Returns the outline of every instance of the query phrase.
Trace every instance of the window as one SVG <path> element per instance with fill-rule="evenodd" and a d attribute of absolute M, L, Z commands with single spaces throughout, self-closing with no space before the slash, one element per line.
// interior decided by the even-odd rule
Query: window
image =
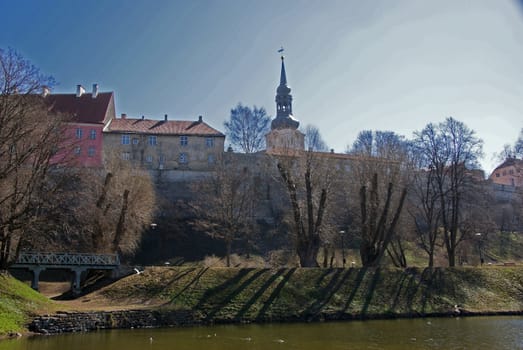
<path fill-rule="evenodd" d="M 122 135 L 121 142 L 123 145 L 127 145 L 130 144 L 130 135 Z"/>
<path fill-rule="evenodd" d="M 159 164 L 164 164 L 165 162 L 165 157 L 164 155 L 160 155 L 159 158 Z"/>
<path fill-rule="evenodd" d="M 497 176 L 495 177 L 500 177 L 500 174 L 498 173 L 494 174 Z"/>
<path fill-rule="evenodd" d="M 152 155 L 147 155 L 146 158 L 146 162 L 151 163 L 152 163 L 153 159 Z"/>
<path fill-rule="evenodd" d="M 188 144 L 188 137 L 186 136 L 181 136 L 180 139 L 180 145 L 183 146 L 187 146 Z"/>
<path fill-rule="evenodd" d="M 80 155 L 81 153 L 81 148 L 80 146 L 76 146 L 74 149 L 74 153 L 77 155 Z"/>
<path fill-rule="evenodd" d="M 130 160 L 130 153 L 128 152 L 123 152 L 121 155 L 122 159 L 125 160 Z"/>
<path fill-rule="evenodd" d="M 135 145 L 138 145 L 139 143 L 139 139 L 137 138 L 133 138 L 132 142 L 134 146 Z"/>
<path fill-rule="evenodd" d="M 511 168 L 511 170 L 509 170 L 509 174 L 512 175 L 514 174 L 514 172 Z"/>
<path fill-rule="evenodd" d="M 83 130 L 81 128 L 77 128 L 76 131 L 76 137 L 77 139 L 81 139 L 83 135 Z"/>
<path fill-rule="evenodd" d="M 182 164 L 187 164 L 188 162 L 188 158 L 186 153 L 180 153 L 179 158 L 179 163 Z"/>
<path fill-rule="evenodd" d="M 213 154 L 209 154 L 207 158 L 209 166 L 210 165 L 211 165 L 215 163 L 215 156 Z"/>
<path fill-rule="evenodd" d="M 206 137 L 206 145 L 209 149 L 210 148 L 214 147 L 214 138 L 212 138 L 208 137 L 207 139 Z"/>
<path fill-rule="evenodd" d="M 154 146 L 158 145 L 157 144 L 157 136 L 149 136 L 149 145 Z"/>
<path fill-rule="evenodd" d="M 95 147 L 93 146 L 89 146 L 88 149 L 88 155 L 89 157 L 93 157 L 95 154 Z"/>
<path fill-rule="evenodd" d="M 95 140 L 96 138 L 96 131 L 95 129 L 91 129 L 90 132 L 89 137 L 91 140 Z"/>

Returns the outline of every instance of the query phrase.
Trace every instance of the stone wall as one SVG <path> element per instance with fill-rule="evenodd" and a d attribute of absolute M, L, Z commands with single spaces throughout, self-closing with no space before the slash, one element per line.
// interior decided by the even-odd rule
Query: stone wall
<path fill-rule="evenodd" d="M 190 311 L 185 311 L 181 310 L 175 311 L 134 310 L 103 312 L 62 312 L 52 315 L 35 317 L 28 327 L 30 331 L 43 334 L 53 334 L 79 332 L 83 332 L 104 329 L 112 329 L 151 328 L 190 325 L 195 325 L 201 323 L 197 314 Z"/>

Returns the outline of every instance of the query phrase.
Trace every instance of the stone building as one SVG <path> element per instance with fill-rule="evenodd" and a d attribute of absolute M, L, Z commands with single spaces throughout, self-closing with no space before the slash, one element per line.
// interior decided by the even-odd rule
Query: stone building
<path fill-rule="evenodd" d="M 137 166 L 152 170 L 169 171 L 207 171 L 212 169 L 216 162 L 220 160 L 223 154 L 225 135 L 204 122 L 201 116 L 196 120 L 168 120 L 167 114 L 162 121 L 143 118 L 129 118 L 123 113 L 120 118 L 112 118 L 106 125 L 104 129 L 104 143 L 106 148 L 124 160 L 128 160 Z"/>

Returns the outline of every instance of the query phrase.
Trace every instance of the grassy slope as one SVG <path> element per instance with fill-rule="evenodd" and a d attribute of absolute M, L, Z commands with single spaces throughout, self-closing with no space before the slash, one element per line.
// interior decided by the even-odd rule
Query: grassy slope
<path fill-rule="evenodd" d="M 357 316 L 442 313 L 451 311 L 456 303 L 465 310 L 473 312 L 523 311 L 523 269 L 515 267 L 500 267 L 439 269 L 429 270 L 412 268 L 407 270 L 388 269 L 244 269 L 171 267 L 173 268 L 149 268 L 143 274 L 129 276 L 100 291 L 97 295 L 115 303 L 154 304 L 167 309 L 173 308 L 197 310 L 206 320 L 225 321 L 288 319 L 300 318 L 311 319 L 340 315 L 347 317 Z"/>
<path fill-rule="evenodd" d="M 0 273 L 0 336 L 4 335 L 10 332 L 17 332 L 24 331 L 24 327 L 30 315 L 43 310 L 53 309 L 53 305 L 48 299 L 37 292 L 33 291 L 30 287 L 23 283 L 8 275 Z"/>

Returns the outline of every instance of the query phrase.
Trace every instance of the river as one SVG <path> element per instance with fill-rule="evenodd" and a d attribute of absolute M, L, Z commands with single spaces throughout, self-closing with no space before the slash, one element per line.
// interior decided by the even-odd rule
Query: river
<path fill-rule="evenodd" d="M 523 349 L 523 317 L 470 317 L 468 318 L 441 318 L 358 321 L 300 324 L 226 325 L 199 327 L 155 329 L 113 330 L 52 336 L 41 336 L 1 341 L 0 350 L 65 350 L 69 349 L 80 350 L 94 349 L 99 350 L 115 349 L 136 350 L 170 349 L 177 350 L 241 350 L 290 349 L 308 350 L 345 349 L 489 349 Z"/>

